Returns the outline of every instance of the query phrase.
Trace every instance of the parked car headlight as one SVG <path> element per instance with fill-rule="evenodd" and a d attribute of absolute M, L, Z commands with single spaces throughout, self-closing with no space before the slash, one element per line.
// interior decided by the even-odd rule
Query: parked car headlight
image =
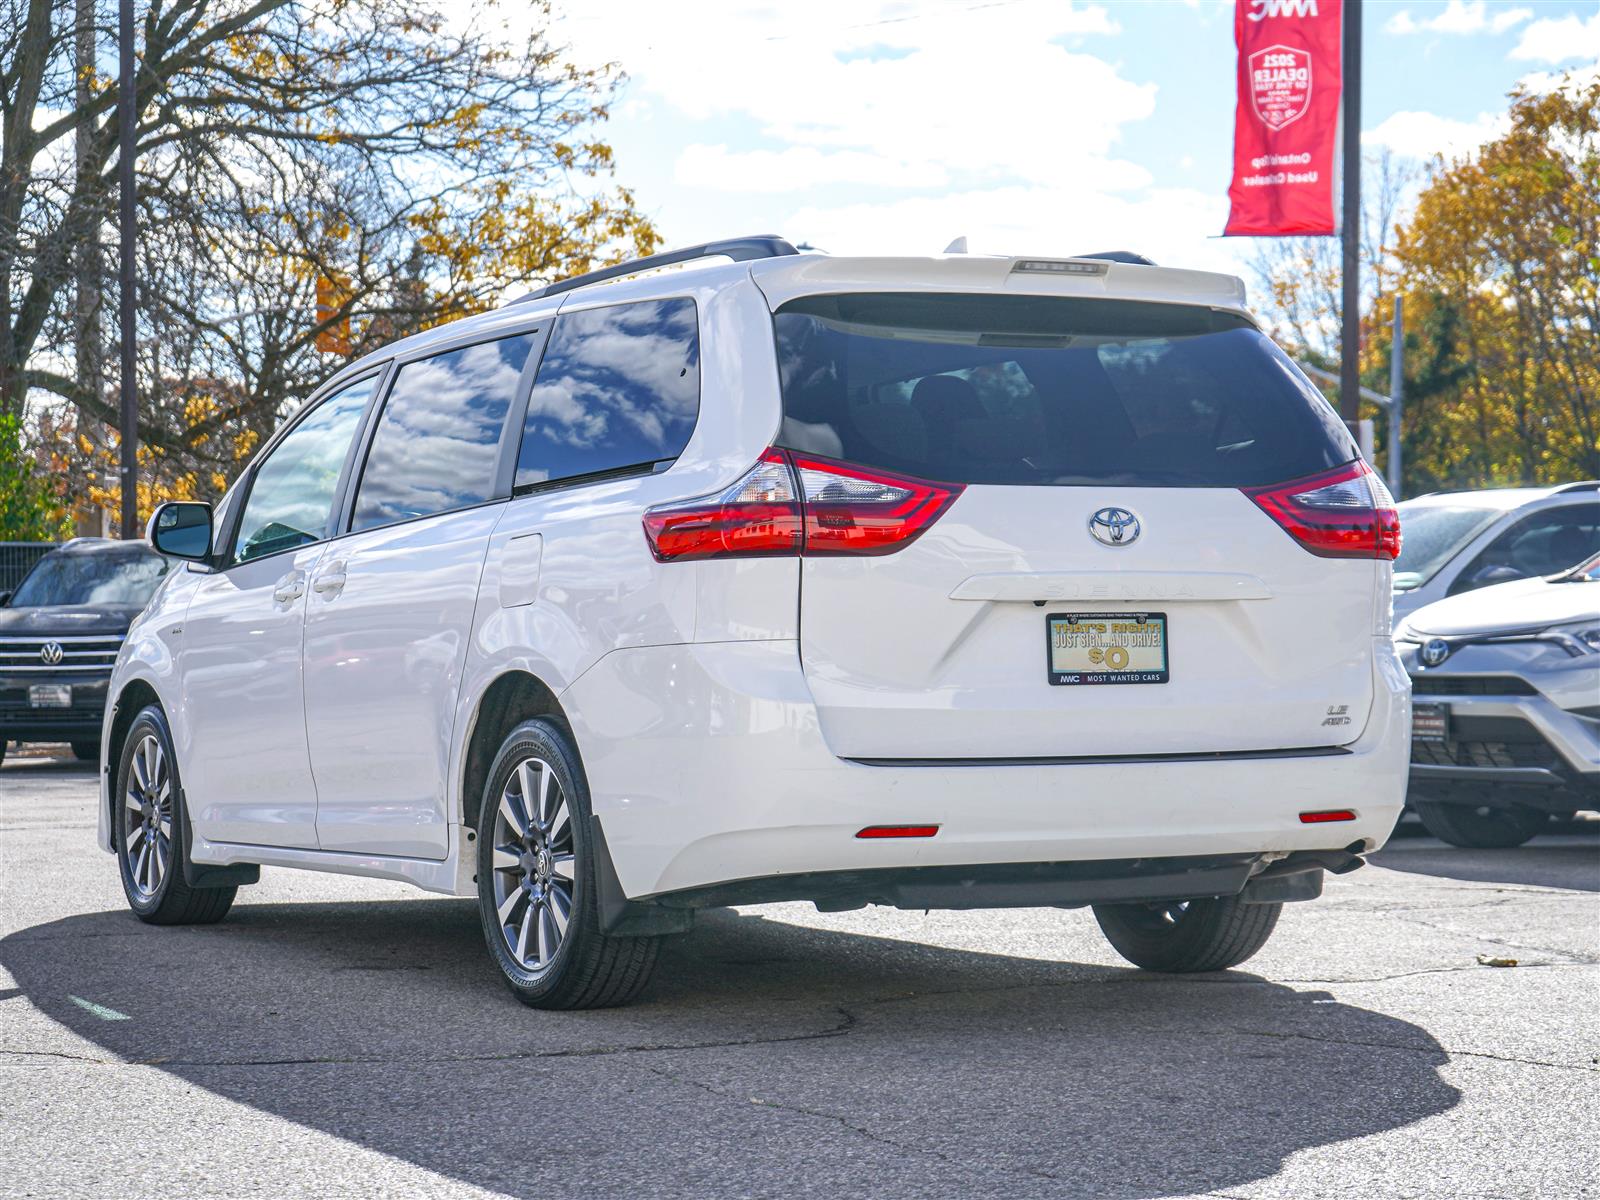
<path fill-rule="evenodd" d="M 1573 654 L 1600 654 L 1600 621 L 1587 620 L 1550 627 L 1542 631 L 1539 636 L 1543 640 L 1555 641 Z"/>

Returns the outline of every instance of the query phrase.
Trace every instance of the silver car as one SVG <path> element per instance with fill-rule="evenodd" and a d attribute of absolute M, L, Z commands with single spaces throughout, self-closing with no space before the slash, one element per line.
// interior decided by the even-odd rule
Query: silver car
<path fill-rule="evenodd" d="M 1413 745 L 1409 801 L 1431 833 L 1453 844 L 1473 847 L 1514 846 L 1526 841 L 1556 817 L 1600 806 L 1600 554 L 1574 568 L 1553 576 L 1491 586 L 1424 607 L 1407 618 L 1396 632 L 1397 647 L 1414 684 Z"/>
<path fill-rule="evenodd" d="M 1537 488 L 1508 488 L 1431 494 L 1404 501 L 1398 506 L 1405 540 L 1393 574 L 1394 617 L 1397 621 L 1428 604 L 1491 585 L 1559 573 L 1600 552 L 1600 484 L 1592 481 Z"/>

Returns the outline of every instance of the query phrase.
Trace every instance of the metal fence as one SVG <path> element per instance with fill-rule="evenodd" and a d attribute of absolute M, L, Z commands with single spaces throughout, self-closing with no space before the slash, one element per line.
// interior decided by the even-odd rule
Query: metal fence
<path fill-rule="evenodd" d="M 34 564 L 45 554 L 59 544 L 50 542 L 0 542 L 0 591 L 8 592 L 14 590 Z"/>

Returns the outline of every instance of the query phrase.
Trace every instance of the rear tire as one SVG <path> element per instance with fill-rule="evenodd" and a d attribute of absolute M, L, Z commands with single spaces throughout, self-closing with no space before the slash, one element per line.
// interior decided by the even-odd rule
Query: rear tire
<path fill-rule="evenodd" d="M 1451 845 L 1463 848 L 1510 848 L 1522 845 L 1549 824 L 1549 818 L 1544 812 L 1524 807 L 1498 808 L 1415 799 L 1411 803 L 1428 832 Z"/>
<path fill-rule="evenodd" d="M 184 870 L 188 851 L 180 781 L 166 718 L 159 706 L 149 705 L 134 718 L 120 754 L 113 797 L 112 834 L 124 890 L 133 912 L 144 922 L 157 925 L 208 924 L 222 920 L 235 900 L 237 886 L 194 888 L 187 883 Z"/>
<path fill-rule="evenodd" d="M 98 762 L 101 748 L 99 741 L 77 741 L 70 744 L 74 757 L 80 761 L 89 762 Z"/>
<path fill-rule="evenodd" d="M 1246 904 L 1236 897 L 1221 897 L 1169 903 L 1096 905 L 1093 911 L 1104 935 L 1121 956 L 1142 969 L 1170 973 L 1193 973 L 1225 970 L 1242 963 L 1259 951 L 1273 932 L 1283 907 L 1281 903 Z"/>
<path fill-rule="evenodd" d="M 577 753 L 567 732 L 550 719 L 534 719 L 517 726 L 506 738 L 489 772 L 477 827 L 477 874 L 481 917 L 489 953 L 512 992 L 523 1004 L 544 1009 L 591 1009 L 626 1004 L 646 986 L 655 964 L 660 937 L 608 937 L 601 929 L 589 796 Z"/>

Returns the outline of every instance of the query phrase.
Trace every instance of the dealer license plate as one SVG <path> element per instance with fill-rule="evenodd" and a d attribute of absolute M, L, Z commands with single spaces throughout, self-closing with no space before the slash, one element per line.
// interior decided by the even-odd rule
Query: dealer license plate
<path fill-rule="evenodd" d="M 1418 741 L 1437 742 L 1447 741 L 1449 737 L 1449 708 L 1447 704 L 1431 702 L 1413 702 L 1412 725 L 1413 738 Z"/>
<path fill-rule="evenodd" d="M 1169 682 L 1167 620 L 1165 613 L 1139 612 L 1131 613 L 1052 613 L 1047 616 L 1048 679 L 1051 685 L 1108 684 L 1159 684 Z"/>
<path fill-rule="evenodd" d="M 66 708 L 72 705 L 72 688 L 66 685 L 32 685 L 29 689 L 29 697 L 30 705 L 35 708 Z"/>

